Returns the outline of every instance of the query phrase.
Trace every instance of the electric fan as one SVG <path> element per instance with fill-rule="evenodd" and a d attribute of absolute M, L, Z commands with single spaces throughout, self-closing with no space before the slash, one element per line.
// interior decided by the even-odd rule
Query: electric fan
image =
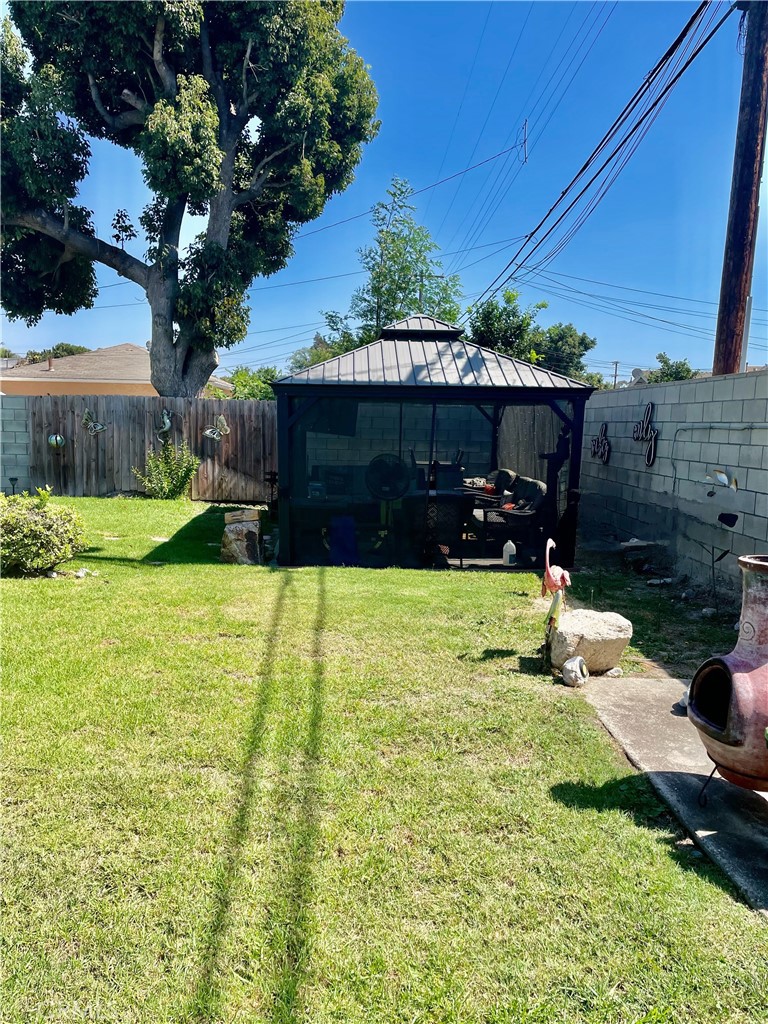
<path fill-rule="evenodd" d="M 369 493 L 381 502 L 379 539 L 374 548 L 379 548 L 389 536 L 393 526 L 392 511 L 392 503 L 403 497 L 409 489 L 411 476 L 410 470 L 404 461 L 394 454 L 384 453 L 373 458 L 366 469 L 365 480 Z"/>

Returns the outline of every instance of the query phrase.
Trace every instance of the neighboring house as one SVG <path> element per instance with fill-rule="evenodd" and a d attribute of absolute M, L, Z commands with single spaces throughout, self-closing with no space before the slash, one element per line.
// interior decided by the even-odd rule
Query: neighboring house
<path fill-rule="evenodd" d="M 11 368 L 0 368 L 0 391 L 6 395 L 21 395 L 34 396 L 75 394 L 156 396 L 157 392 L 150 382 L 150 360 L 148 350 L 142 346 L 127 343 L 32 364 L 18 365 Z M 207 386 L 229 392 L 233 390 L 228 382 L 212 376 Z"/>

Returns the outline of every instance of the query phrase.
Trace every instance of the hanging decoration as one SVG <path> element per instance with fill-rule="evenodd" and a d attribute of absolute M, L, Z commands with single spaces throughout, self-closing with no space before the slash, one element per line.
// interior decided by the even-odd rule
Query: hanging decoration
<path fill-rule="evenodd" d="M 601 424 L 599 432 L 596 436 L 592 438 L 590 443 L 591 457 L 600 459 L 603 464 L 607 464 L 610 458 L 611 446 L 607 438 L 607 422 Z"/>
<path fill-rule="evenodd" d="M 658 429 L 653 428 L 652 423 L 654 404 L 649 402 L 646 407 L 642 420 L 635 424 L 633 428 L 632 438 L 636 441 L 646 442 L 645 455 L 645 465 L 650 468 L 655 463 L 658 432 Z"/>
<path fill-rule="evenodd" d="M 157 440 L 163 443 L 168 440 L 171 429 L 171 420 L 172 412 L 166 408 L 163 408 L 161 414 L 161 427 L 156 433 Z"/>
<path fill-rule="evenodd" d="M 221 441 L 222 436 L 230 434 L 230 429 L 223 414 L 216 418 L 215 424 L 207 427 L 203 431 L 203 436 L 211 439 L 217 442 Z"/>
<path fill-rule="evenodd" d="M 47 441 L 49 446 L 54 449 L 59 449 L 64 447 L 65 443 L 65 438 L 60 434 L 54 433 L 49 435 Z"/>
<path fill-rule="evenodd" d="M 100 422 L 95 419 L 91 411 L 86 406 L 82 421 L 82 425 L 87 428 L 89 435 L 93 436 L 107 429 L 106 424 Z"/>

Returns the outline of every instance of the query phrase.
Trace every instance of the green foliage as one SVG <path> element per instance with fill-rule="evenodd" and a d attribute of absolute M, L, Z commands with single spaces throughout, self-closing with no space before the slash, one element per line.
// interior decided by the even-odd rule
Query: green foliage
<path fill-rule="evenodd" d="M 109 245 L 94 251 L 78 235 L 93 236 L 90 214 L 71 205 L 88 168 L 90 136 L 107 140 L 136 154 L 154 196 L 139 220 L 146 237 L 146 259 L 155 271 L 149 302 L 163 311 L 153 318 L 153 371 L 176 364 L 166 394 L 183 393 L 183 375 L 199 373 L 204 360 L 168 360 L 168 349 L 180 343 L 207 353 L 240 341 L 248 325 L 244 294 L 255 276 L 275 273 L 290 259 L 296 227 L 316 217 L 331 196 L 349 186 L 364 145 L 377 134 L 376 92 L 365 65 L 338 30 L 343 3 L 291 0 L 278 4 L 184 0 L 135 0 L 129 4 L 56 0 L 8 5 L 24 44 L 7 25 L 3 47 L 3 130 L 4 304 L 10 315 L 34 324 L 47 308 L 66 313 L 92 304 L 96 286 L 90 259 L 116 266 Z M 207 225 L 182 263 L 178 260 L 180 228 L 185 212 L 207 217 Z M 66 248 L 42 233 L 41 218 L 52 218 L 69 229 Z M 123 247 L 134 228 L 123 222 L 113 226 L 115 242 Z M 39 285 L 42 275 L 59 275 L 57 287 Z M 138 266 L 130 265 L 138 278 L 146 279 Z"/>
<path fill-rule="evenodd" d="M 137 237 L 137 233 L 125 209 L 118 209 L 113 219 L 112 224 L 113 233 L 112 238 L 123 248 L 126 241 L 129 241 Z"/>
<path fill-rule="evenodd" d="M 234 391 L 230 394 L 220 393 L 221 397 L 246 400 L 275 400 L 275 395 L 271 384 L 281 376 L 276 367 L 270 366 L 252 370 L 245 366 L 241 366 L 236 368 L 226 380 L 233 385 Z"/>
<path fill-rule="evenodd" d="M 0 346 L 0 358 L 7 359 L 18 358 L 18 355 L 6 346 Z"/>
<path fill-rule="evenodd" d="M 218 115 L 206 80 L 196 74 L 188 77 L 178 75 L 178 95 L 172 100 L 160 99 L 146 121 L 142 149 L 145 160 L 144 177 L 149 188 L 155 193 L 171 198 L 187 195 L 191 203 L 198 204 L 209 199 L 223 188 L 219 175 L 219 166 L 224 155 L 218 146 Z"/>
<path fill-rule="evenodd" d="M 326 321 L 327 329 L 324 334 L 316 333 L 311 346 L 299 349 L 292 356 L 289 361 L 289 369 L 293 373 L 354 349 L 366 342 L 360 340 L 359 334 L 349 326 L 348 318 L 336 312 L 328 311 L 324 315 Z"/>
<path fill-rule="evenodd" d="M 645 375 L 647 382 L 651 384 L 691 379 L 696 374 L 687 359 L 673 361 L 662 351 L 656 357 L 659 363 L 659 369 L 652 370 Z"/>
<path fill-rule="evenodd" d="M 425 227 L 418 225 L 413 215 L 415 207 L 408 201 L 414 192 L 407 181 L 395 177 L 388 191 L 389 201 L 376 203 L 371 218 L 376 231 L 374 243 L 359 250 L 360 262 L 368 277 L 367 282 L 353 293 L 349 315 L 361 323 L 360 344 L 375 340 L 383 327 L 415 313 L 424 313 L 453 324 L 460 315 L 461 284 L 458 275 L 443 276 L 441 262 L 432 255 L 439 249 Z"/>
<path fill-rule="evenodd" d="M 58 343 L 51 348 L 43 350 L 30 350 L 25 357 L 27 363 L 34 364 L 46 361 L 49 358 L 58 358 L 90 352 L 91 350 L 84 346 L 67 343 Z"/>
<path fill-rule="evenodd" d="M 474 344 L 497 351 L 506 355 L 531 362 L 538 361 L 538 354 L 534 349 L 536 317 L 539 311 L 547 308 L 547 303 L 542 301 L 522 310 L 519 301 L 519 293 L 508 289 L 503 294 L 501 302 L 494 298 L 472 309 L 468 320 L 469 340 Z"/>
<path fill-rule="evenodd" d="M 24 492 L 18 495 L 6 496 L 0 492 L 0 568 L 5 575 L 36 575 L 52 569 L 62 562 L 70 559 L 86 548 L 84 528 L 80 515 L 71 507 L 49 503 L 50 489 L 38 489 L 35 495 Z"/>
<path fill-rule="evenodd" d="M 544 329 L 535 323 L 539 312 L 549 305 L 542 301 L 521 309 L 518 292 L 509 290 L 503 293 L 503 301 L 493 298 L 472 310 L 469 320 L 470 339 L 473 343 L 522 360 L 535 363 L 543 368 L 586 382 L 588 374 L 582 357 L 597 344 L 596 339 L 578 331 L 573 324 L 558 323 Z"/>
<path fill-rule="evenodd" d="M 586 372 L 572 375 L 575 379 L 580 380 L 598 390 L 605 390 L 610 389 L 611 385 L 604 377 L 601 373 L 595 372 Z"/>
<path fill-rule="evenodd" d="M 178 447 L 169 440 L 163 443 L 159 452 L 151 448 L 147 452 L 145 474 L 134 467 L 132 471 L 145 490 L 148 497 L 156 499 L 179 499 L 185 495 L 200 464 L 200 459 L 192 453 L 186 441 L 182 440 Z"/>

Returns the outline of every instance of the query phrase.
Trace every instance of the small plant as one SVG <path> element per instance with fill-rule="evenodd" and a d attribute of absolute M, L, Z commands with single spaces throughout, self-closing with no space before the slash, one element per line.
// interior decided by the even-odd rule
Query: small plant
<path fill-rule="evenodd" d="M 84 530 L 81 518 L 75 510 L 66 506 L 49 504 L 51 490 L 38 488 L 34 496 L 26 492 L 10 496 L 0 493 L 0 567 L 3 574 L 34 575 L 50 570 L 62 562 L 72 558 L 86 547 Z"/>
<path fill-rule="evenodd" d="M 186 441 L 182 441 L 177 447 L 170 441 L 164 442 L 159 452 L 152 449 L 147 450 L 145 473 L 141 473 L 135 466 L 132 471 L 145 490 L 148 497 L 159 499 L 178 499 L 185 495 L 190 483 L 200 464 L 200 459 L 192 453 Z"/>

